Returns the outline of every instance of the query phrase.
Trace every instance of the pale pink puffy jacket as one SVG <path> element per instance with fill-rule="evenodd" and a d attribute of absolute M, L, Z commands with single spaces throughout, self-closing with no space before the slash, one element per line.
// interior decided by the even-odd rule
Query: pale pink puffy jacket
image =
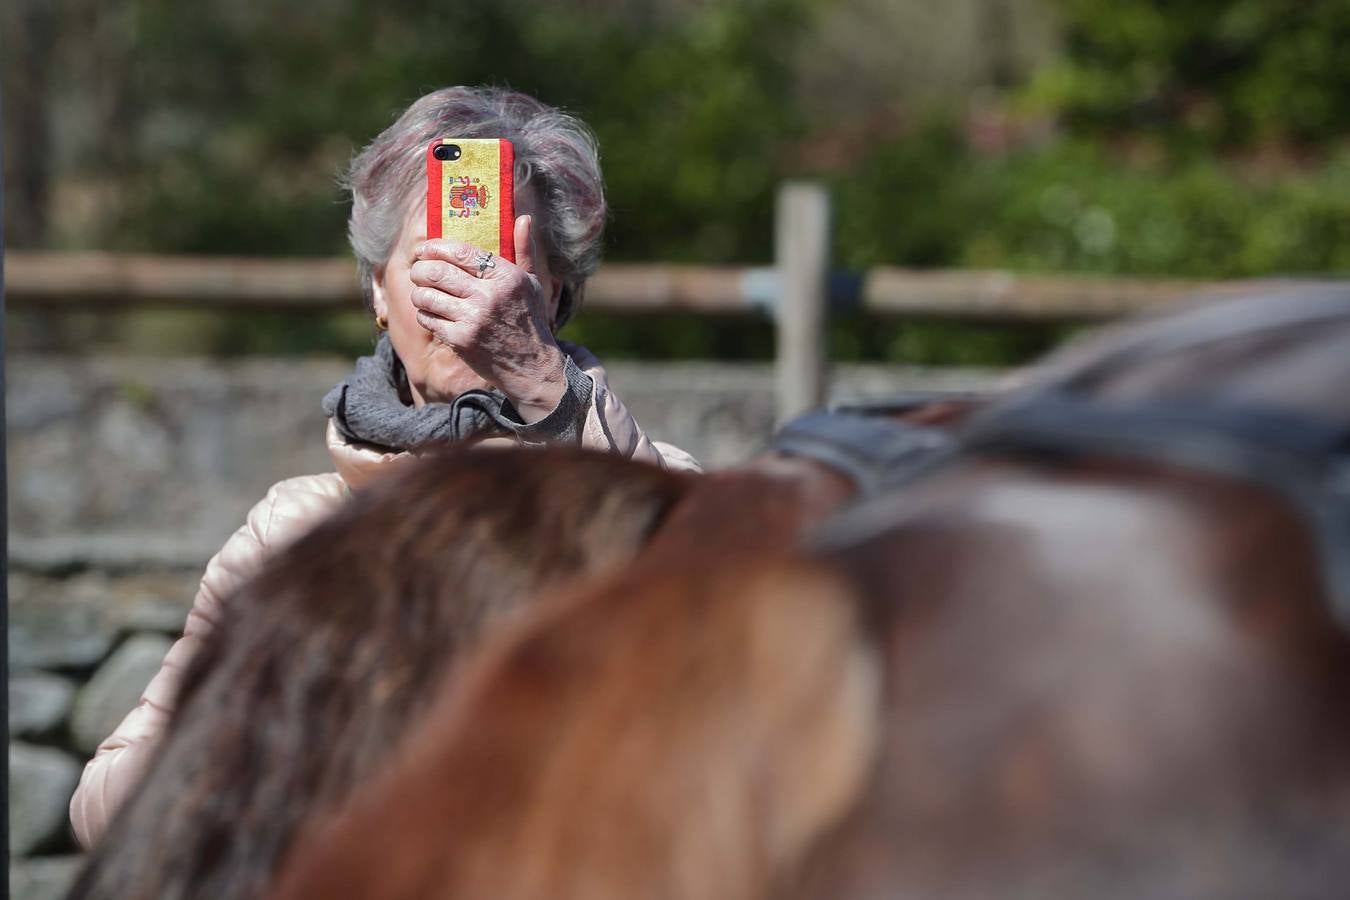
<path fill-rule="evenodd" d="M 275 484 L 248 514 L 245 523 L 208 563 L 186 623 L 183 636 L 175 643 L 136 706 L 101 744 L 86 766 L 69 808 L 77 839 L 87 848 L 100 838 L 116 809 L 143 775 L 171 715 L 182 672 L 220 615 L 222 600 L 259 568 L 264 559 L 309 529 L 342 502 L 350 488 L 357 489 L 378 472 L 416 457 L 413 453 L 387 452 L 373 446 L 344 441 L 330 420 L 327 432 L 328 449 L 336 472 L 291 478 Z M 598 360 L 581 346 L 563 344 L 571 359 L 592 379 L 591 401 L 581 433 L 581 445 L 673 469 L 700 470 L 697 461 L 682 449 L 649 440 L 619 399 L 609 390 L 606 375 Z"/>

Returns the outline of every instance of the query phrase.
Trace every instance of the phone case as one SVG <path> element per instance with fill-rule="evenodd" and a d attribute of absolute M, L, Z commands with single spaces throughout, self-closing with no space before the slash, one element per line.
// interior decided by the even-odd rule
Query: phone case
<path fill-rule="evenodd" d="M 509 141 L 500 139 L 463 139 L 447 137 L 435 141 L 427 148 L 427 235 L 429 239 L 450 238 L 466 242 L 514 262 L 513 146 Z M 446 147 L 439 154 L 445 158 L 437 158 L 438 147 Z"/>

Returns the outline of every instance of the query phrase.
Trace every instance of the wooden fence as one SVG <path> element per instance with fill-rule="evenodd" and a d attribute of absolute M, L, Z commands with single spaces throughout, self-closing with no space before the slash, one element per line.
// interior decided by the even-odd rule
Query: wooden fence
<path fill-rule="evenodd" d="M 587 285 L 587 309 L 631 313 L 684 311 L 709 314 L 762 311 L 778 322 L 779 415 L 785 417 L 818 404 L 825 392 L 824 322 L 829 308 L 861 310 L 872 314 L 992 321 L 1096 321 L 1152 309 L 1200 291 L 1234 292 L 1242 286 L 1191 281 L 1031 274 L 971 270 L 923 271 L 880 266 L 862 273 L 832 272 L 829 262 L 830 208 L 824 188 L 810 183 L 790 183 L 779 188 L 774 267 L 605 264 Z M 12 308 L 73 309 L 159 306 L 227 309 L 352 309 L 361 303 L 354 266 L 349 260 L 147 256 L 98 253 L 9 253 L 5 256 L 6 301 Z"/>

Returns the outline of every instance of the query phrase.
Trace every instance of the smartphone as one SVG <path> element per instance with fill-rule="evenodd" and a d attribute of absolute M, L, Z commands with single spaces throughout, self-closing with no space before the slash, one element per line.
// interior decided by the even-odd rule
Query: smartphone
<path fill-rule="evenodd" d="M 512 143 L 502 139 L 466 139 L 446 137 L 432 142 L 427 150 L 427 235 L 429 239 L 450 238 L 463 241 L 514 262 L 514 195 L 513 184 L 514 156 Z"/>

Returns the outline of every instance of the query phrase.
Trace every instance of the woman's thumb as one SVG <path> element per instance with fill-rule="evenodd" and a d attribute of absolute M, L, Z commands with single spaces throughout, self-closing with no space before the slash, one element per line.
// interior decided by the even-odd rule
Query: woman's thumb
<path fill-rule="evenodd" d="M 536 271 L 534 254 L 533 223 L 531 215 L 526 214 L 516 218 L 513 233 L 516 264 L 527 273 L 534 274 Z"/>

